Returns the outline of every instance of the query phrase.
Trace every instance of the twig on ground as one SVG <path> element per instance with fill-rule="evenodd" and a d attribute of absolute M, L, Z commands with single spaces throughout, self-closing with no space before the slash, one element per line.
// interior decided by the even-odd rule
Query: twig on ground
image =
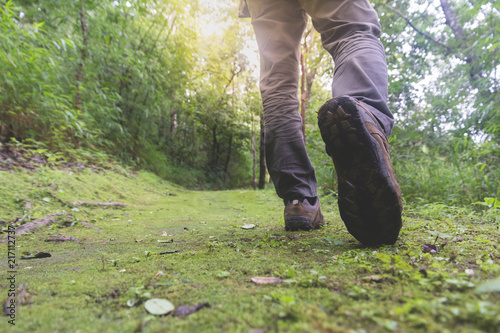
<path fill-rule="evenodd" d="M 105 230 L 99 229 L 101 228 L 96 227 L 88 222 L 84 221 L 81 221 L 80 223 L 85 226 L 89 228 L 93 228 L 99 231 L 103 232 Z"/>
<path fill-rule="evenodd" d="M 105 206 L 120 206 L 124 207 L 126 206 L 130 206 L 132 205 L 116 202 L 97 202 L 81 201 L 77 201 L 72 204 L 74 205 L 86 205 Z"/>
<path fill-rule="evenodd" d="M 58 235 L 51 235 L 44 241 L 48 242 L 52 242 L 50 241 L 57 242 L 69 241 L 73 241 L 77 242 L 78 240 L 74 237 L 70 236 Z"/>
<path fill-rule="evenodd" d="M 69 202 L 67 202 L 60 198 L 54 193 L 53 192 L 49 192 L 50 195 L 59 202 L 63 204 L 63 205 L 74 206 Z"/>
<path fill-rule="evenodd" d="M 72 202 L 66 201 L 57 196 L 54 192 L 49 192 L 52 197 L 64 205 L 75 207 L 74 206 L 88 205 L 99 206 L 121 206 L 123 207 L 128 206 L 132 206 L 127 204 L 116 202 L 98 202 L 82 201 L 78 201 Z"/>
<path fill-rule="evenodd" d="M 61 212 L 59 213 L 54 213 L 25 224 L 21 225 L 20 227 L 16 229 L 15 234 L 16 236 L 21 235 L 25 233 L 34 231 L 39 228 L 38 227 L 46 225 L 49 225 L 56 222 L 53 218 L 57 216 L 64 215 L 74 216 L 70 213 L 66 212 Z M 6 242 L 8 237 L 7 238 L 7 234 L 0 242 L 0 243 L 4 243 Z"/>

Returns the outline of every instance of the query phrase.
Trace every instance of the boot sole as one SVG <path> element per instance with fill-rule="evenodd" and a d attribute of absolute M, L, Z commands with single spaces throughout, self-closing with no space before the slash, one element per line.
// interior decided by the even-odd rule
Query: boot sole
<path fill-rule="evenodd" d="M 319 111 L 318 116 L 319 127 L 328 152 L 334 163 L 338 178 L 338 186 L 339 196 L 338 203 L 341 216 L 349 232 L 364 245 L 371 246 L 395 243 L 402 225 L 401 215 L 402 207 L 396 189 L 397 184 L 393 182 L 381 148 L 378 142 L 367 130 L 355 104 L 349 97 L 342 97 L 327 102 Z"/>

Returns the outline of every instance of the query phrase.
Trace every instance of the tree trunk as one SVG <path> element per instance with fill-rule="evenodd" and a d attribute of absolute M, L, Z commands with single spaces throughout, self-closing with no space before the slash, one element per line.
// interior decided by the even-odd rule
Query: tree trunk
<path fill-rule="evenodd" d="M 84 63 L 86 59 L 88 46 L 88 38 L 87 29 L 84 12 L 83 1 L 84 0 L 80 0 L 80 12 L 79 14 L 82 33 L 83 43 L 84 47 L 80 49 L 81 56 L 81 60 L 79 62 L 77 70 L 76 79 L 76 86 L 77 90 L 75 100 L 75 109 L 82 111 L 82 100 L 80 88 L 82 84 L 83 80 Z"/>
<path fill-rule="evenodd" d="M 473 83 L 476 80 L 478 75 L 480 75 L 480 71 L 477 64 L 478 57 L 469 47 L 467 37 L 454 12 L 450 4 L 449 0 L 440 0 L 441 6 L 446 19 L 446 23 L 452 30 L 455 36 L 461 40 L 460 47 L 464 52 L 465 58 L 464 60 L 469 64 L 471 64 L 469 71 L 469 75 Z"/>
<path fill-rule="evenodd" d="M 217 124 L 215 124 L 212 129 L 213 140 L 212 147 L 212 154 L 211 158 L 212 166 L 216 166 L 218 162 L 219 144 L 217 140 Z"/>
<path fill-rule="evenodd" d="M 229 141 L 229 146 L 227 156 L 225 163 L 224 173 L 224 177 L 223 181 L 225 185 L 229 171 L 229 166 L 232 150 L 232 134 L 230 134 Z"/>
<path fill-rule="evenodd" d="M 257 190 L 256 173 L 257 156 L 256 151 L 256 135 L 255 130 L 253 113 L 252 112 L 251 127 L 251 131 L 252 135 L 251 142 L 251 146 L 253 159 L 252 168 L 252 186 L 254 190 Z"/>
<path fill-rule="evenodd" d="M 177 110 L 173 109 L 170 116 L 171 120 L 170 129 L 170 134 L 173 140 L 176 136 L 176 130 L 178 125 L 177 122 Z"/>
<path fill-rule="evenodd" d="M 300 105 L 300 110 L 302 121 L 302 129 L 304 140 L 306 139 L 305 131 L 306 111 L 309 107 L 309 103 L 312 93 L 312 86 L 318 69 L 316 65 L 320 63 L 324 53 L 317 54 L 312 51 L 314 45 L 317 40 L 317 35 L 315 35 L 313 26 L 309 23 L 303 37 L 303 40 L 300 51 L 301 82 L 300 87 L 301 96 Z"/>
<path fill-rule="evenodd" d="M 259 179 L 258 188 L 261 189 L 265 189 L 266 181 L 266 172 L 265 151 L 264 130 L 264 121 L 262 116 L 261 115 L 260 124 L 260 135 L 259 156 Z"/>
<path fill-rule="evenodd" d="M 450 5 L 449 0 L 440 0 L 441 6 L 442 9 L 446 19 L 446 23 L 453 31 L 456 37 L 460 38 L 460 39 L 465 46 L 467 39 L 467 38 L 461 26 L 458 21 L 454 12 Z"/>

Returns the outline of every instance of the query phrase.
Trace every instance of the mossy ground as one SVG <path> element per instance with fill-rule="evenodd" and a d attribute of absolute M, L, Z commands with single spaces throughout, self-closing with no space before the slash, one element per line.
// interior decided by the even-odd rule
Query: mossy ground
<path fill-rule="evenodd" d="M 0 325 L 0 331 L 14 330 L 23 332 L 225 332 L 376 332 L 497 332 L 500 326 L 500 293 L 480 293 L 474 287 L 500 275 L 500 265 L 498 217 L 492 213 L 480 216 L 467 210 L 436 205 L 406 210 L 400 239 L 393 247 L 365 248 L 349 235 L 339 217 L 333 198 L 322 198 L 323 212 L 329 224 L 324 229 L 308 232 L 287 232 L 283 231 L 282 204 L 272 190 L 260 191 L 247 190 L 208 192 L 187 191 L 147 173 L 128 174 L 105 171 L 63 171 L 43 168 L 35 172 L 0 172 L 0 219 L 9 222 L 23 217 L 22 223 L 56 212 L 70 211 L 76 219 L 63 217 L 71 226 L 53 225 L 16 238 L 17 284 L 25 284 L 29 295 L 24 305 L 18 305 L 14 328 L 5 316 Z M 149 298 L 166 298 L 176 306 L 207 302 L 211 305 L 187 317 L 155 316 L 147 314 L 142 303 Z M 106 202 L 110 200 L 130 204 L 130 207 L 67 206 L 56 199 L 68 202 L 81 201 Z M 251 276 L 272 276 L 281 278 L 285 283 L 273 285 L 257 285 L 251 282 Z M 46 242 L 47 236 L 61 233 L 78 238 L 78 242 Z M 24 252 L 36 253 L 42 251 L 52 253 L 50 258 L 20 260 Z M 434 242 L 437 234 L 439 253 L 431 254 L 422 252 L 422 244 Z M 7 272 L 7 244 L 1 244 L 2 269 Z M 1 299 L 7 299 L 8 283 L 0 283 Z M 242 224 L 256 224 L 256 229 L 242 230 Z M 140 300 L 134 307 L 127 306 L 127 301 L 133 298 Z M 87 221 L 103 231 L 86 227 L 80 221 Z"/>

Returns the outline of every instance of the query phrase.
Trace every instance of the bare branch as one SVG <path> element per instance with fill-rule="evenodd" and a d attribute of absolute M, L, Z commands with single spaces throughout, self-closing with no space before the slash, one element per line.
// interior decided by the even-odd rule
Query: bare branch
<path fill-rule="evenodd" d="M 418 33 L 434 43 L 443 47 L 444 47 L 450 52 L 452 51 L 450 47 L 449 47 L 444 43 L 436 39 L 430 35 L 422 31 L 415 26 L 411 21 L 411 20 L 398 10 L 394 8 L 387 6 L 388 9 L 393 12 L 406 21 L 409 26 L 411 27 Z"/>
<path fill-rule="evenodd" d="M 457 36 L 461 40 L 464 46 L 466 42 L 467 38 L 463 30 L 463 29 L 459 23 L 453 10 L 448 0 L 440 0 L 441 6 L 442 9 L 446 19 L 446 23 L 452 30 L 456 37 Z"/>

